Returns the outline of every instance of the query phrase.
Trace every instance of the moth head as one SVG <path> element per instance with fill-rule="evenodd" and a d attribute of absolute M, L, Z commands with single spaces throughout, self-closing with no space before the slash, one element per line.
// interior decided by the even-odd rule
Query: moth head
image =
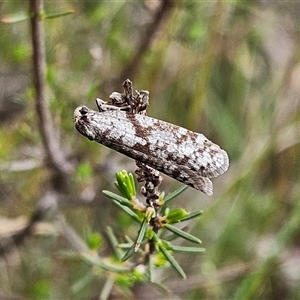
<path fill-rule="evenodd" d="M 75 122 L 79 121 L 82 117 L 83 116 L 84 116 L 88 113 L 89 109 L 85 106 L 80 106 L 76 108 L 74 112 L 74 116 L 73 114 L 74 120 Z"/>
<path fill-rule="evenodd" d="M 89 123 L 88 114 L 90 110 L 85 106 L 80 106 L 75 109 L 73 117 L 74 119 L 76 129 L 82 134 L 88 138 L 88 139 L 93 140 L 95 139 L 95 135 L 93 131 L 90 128 Z"/>

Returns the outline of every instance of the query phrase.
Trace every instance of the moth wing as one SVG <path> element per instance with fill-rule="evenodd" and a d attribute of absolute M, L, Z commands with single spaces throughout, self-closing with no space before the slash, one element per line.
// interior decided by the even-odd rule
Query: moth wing
<path fill-rule="evenodd" d="M 205 147 L 201 153 L 199 154 L 198 163 L 199 165 L 203 164 L 202 165 L 199 169 L 199 174 L 200 176 L 212 178 L 217 177 L 221 175 L 227 171 L 229 166 L 229 158 L 227 152 L 222 149 L 217 145 L 210 142 L 211 143 L 209 147 Z"/>
<path fill-rule="evenodd" d="M 197 174 L 184 166 L 183 167 L 184 172 L 188 174 L 189 176 L 183 180 L 178 178 L 179 180 L 180 181 L 200 191 L 209 196 L 212 196 L 213 194 L 213 185 L 211 180 L 207 177 L 199 176 L 201 175 Z"/>

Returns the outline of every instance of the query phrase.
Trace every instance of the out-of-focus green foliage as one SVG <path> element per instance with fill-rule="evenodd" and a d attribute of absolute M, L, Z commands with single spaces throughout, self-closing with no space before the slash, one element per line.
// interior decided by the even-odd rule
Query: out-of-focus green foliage
<path fill-rule="evenodd" d="M 260 2 L 246 1 L 224 2 L 174 1 L 137 63 L 136 70 L 130 69 L 124 78 L 118 77 L 132 61 L 143 42 L 161 1 L 45 1 L 45 14 L 53 15 L 73 10 L 74 14 L 45 20 L 48 95 L 54 124 L 63 150 L 76 167 L 70 178 L 68 193 L 58 207 L 69 224 L 84 240 L 86 232 L 98 232 L 101 237 L 89 235 L 87 244 L 95 250 L 100 245 L 104 256 L 112 254 L 105 236 L 106 226 L 111 226 L 119 239 L 125 233 L 129 240 L 134 240 L 138 232 L 132 218 L 112 204 L 101 191 L 114 189 L 114 173 L 123 169 L 134 171 L 133 161 L 81 137 L 75 130 L 72 119 L 74 109 L 81 103 L 96 109 L 94 100 L 97 96 L 106 101 L 112 91 L 122 91 L 121 82 L 130 77 L 136 89 L 146 89 L 150 91 L 149 115 L 201 132 L 228 151 L 231 162 L 229 172 L 214 180 L 215 194 L 211 199 L 197 191 L 190 189 L 174 200 L 176 207 L 186 207 L 188 211 L 204 210 L 202 217 L 189 220 L 191 235 L 200 236 L 206 251 L 204 256 L 180 254 L 176 259 L 186 272 L 187 279 L 182 281 L 174 277 L 169 267 L 157 277 L 170 289 L 169 298 L 196 299 L 261 299 L 282 298 L 297 299 L 300 293 L 299 248 L 300 114 L 299 15 L 299 2 Z M 0 23 L 0 195 L 1 237 L 18 229 L 22 221 L 18 217 L 30 217 L 35 205 L 51 185 L 49 172 L 44 165 L 41 139 L 39 134 L 33 93 L 30 33 L 29 20 L 10 24 Z M 100 279 L 99 270 L 78 259 L 63 260 L 58 254 L 71 247 L 57 225 L 43 222 L 30 237 L 1 261 L 0 295 L 34 299 L 85 299 L 97 296 L 123 277 Z M 124 290 L 114 290 L 115 295 L 158 298 L 162 297 L 161 291 L 142 284 L 133 287 L 124 279 Z M 28 2 L 15 0 L 0 2 L 0 18 L 28 15 Z M 166 177 L 160 188 L 168 193 L 178 187 L 178 183 Z M 166 245 L 162 243 L 161 248 L 166 251 Z"/>

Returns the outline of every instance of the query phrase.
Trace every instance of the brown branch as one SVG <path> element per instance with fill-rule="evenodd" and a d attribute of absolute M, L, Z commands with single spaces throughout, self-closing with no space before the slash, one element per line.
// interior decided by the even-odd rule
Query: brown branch
<path fill-rule="evenodd" d="M 254 269 L 255 265 L 248 263 L 241 263 L 236 265 L 228 267 L 218 270 L 214 273 L 208 277 L 204 277 L 198 274 L 193 276 L 190 276 L 184 281 L 181 280 L 183 279 L 170 281 L 165 286 L 169 293 L 168 298 L 177 298 L 181 295 L 187 292 L 197 288 L 207 288 L 222 284 L 226 282 L 229 282 L 238 278 L 244 276 L 250 272 Z M 161 291 L 154 287 L 147 285 L 136 285 L 134 288 L 134 294 L 136 299 L 145 298 L 145 294 L 148 300 L 154 299 L 158 299 L 162 296 Z"/>
<path fill-rule="evenodd" d="M 149 26 L 143 34 L 140 41 L 137 44 L 139 45 L 135 55 L 128 65 L 124 67 L 122 71 L 116 81 L 117 82 L 123 81 L 125 78 L 129 78 L 134 79 L 141 65 L 140 62 L 143 56 L 149 47 L 149 46 L 154 38 L 155 33 L 157 32 L 163 22 L 168 16 L 174 6 L 175 2 L 171 0 L 161 0 L 161 4 L 158 8 L 153 17 L 153 21 L 149 25 Z"/>
<path fill-rule="evenodd" d="M 45 153 L 45 159 L 48 166 L 57 173 L 62 174 L 68 173 L 71 169 L 71 165 L 66 160 L 64 154 L 60 149 L 58 140 L 56 137 L 49 109 L 45 83 L 46 73 L 45 43 L 44 39 L 43 10 L 43 0 L 30 0 L 31 32 L 32 37 L 33 59 L 33 67 L 34 83 L 36 94 L 36 109 L 39 125 L 39 130 L 42 138 L 43 146 Z"/>
<path fill-rule="evenodd" d="M 47 219 L 54 220 L 62 236 L 80 253 L 87 252 L 88 248 L 86 244 L 76 233 L 73 229 L 66 221 L 64 217 L 57 209 L 58 202 L 61 202 L 60 195 L 55 190 L 50 190 L 44 194 L 38 202 L 34 211 L 31 217 L 22 229 L 12 233 L 7 237 L 0 238 L 0 257 L 6 255 L 19 246 L 23 244 L 26 239 L 31 236 L 35 233 L 35 226 L 40 222 L 44 220 L 47 215 Z"/>
<path fill-rule="evenodd" d="M 24 243 L 25 239 L 32 234 L 34 228 L 37 223 L 43 220 L 46 214 L 49 210 L 57 205 L 57 193 L 49 191 L 41 198 L 35 210 L 27 224 L 20 230 L 12 234 L 8 237 L 0 239 L 0 257 L 7 254 L 15 248 L 19 246 Z"/>
<path fill-rule="evenodd" d="M 196 288 L 206 288 L 214 286 L 221 283 L 229 282 L 246 274 L 250 272 L 255 268 L 255 264 L 245 263 L 242 263 L 231 266 L 225 267 L 217 271 L 211 275 L 207 277 L 203 277 L 198 275 L 190 276 L 183 284 L 178 280 L 174 280 L 167 283 L 167 287 L 171 290 L 176 294 L 180 294 Z"/>

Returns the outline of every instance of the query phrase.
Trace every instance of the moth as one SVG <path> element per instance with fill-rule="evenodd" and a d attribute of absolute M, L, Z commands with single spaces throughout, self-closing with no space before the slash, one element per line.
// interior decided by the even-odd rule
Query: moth
<path fill-rule="evenodd" d="M 131 158 L 141 162 L 165 174 L 210 196 L 213 194 L 213 186 L 210 179 L 218 176 L 226 172 L 229 166 L 229 160 L 228 155 L 225 151 L 205 137 L 203 134 L 194 132 L 179 126 L 141 114 L 130 113 L 114 106 L 104 105 L 104 101 L 98 99 L 97 105 L 100 111 L 95 111 L 85 106 L 80 106 L 75 109 L 74 114 L 75 127 L 79 132 L 90 140 L 95 141 L 123 154 Z"/>

